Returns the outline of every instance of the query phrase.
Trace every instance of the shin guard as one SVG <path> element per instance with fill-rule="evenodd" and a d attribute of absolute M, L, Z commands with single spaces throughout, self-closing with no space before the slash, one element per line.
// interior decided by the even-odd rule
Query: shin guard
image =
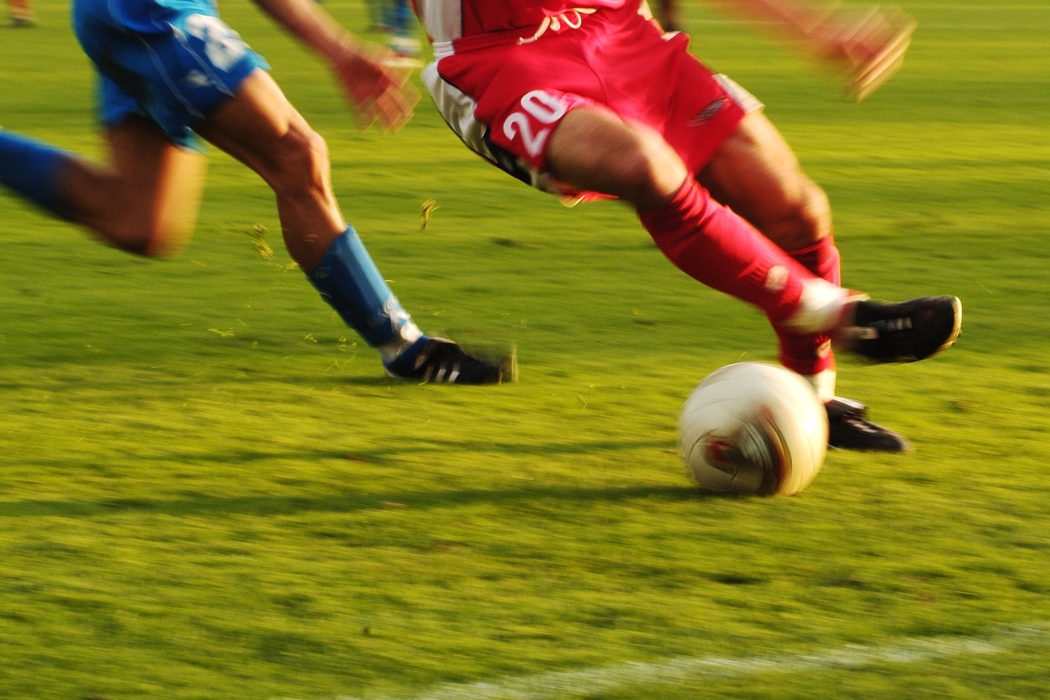
<path fill-rule="evenodd" d="M 370 257 L 359 236 L 351 226 L 334 240 L 315 269 L 307 275 L 324 300 L 334 308 L 345 322 L 356 331 L 373 347 L 388 346 L 392 344 L 410 344 L 420 337 L 421 333 L 392 292 Z"/>

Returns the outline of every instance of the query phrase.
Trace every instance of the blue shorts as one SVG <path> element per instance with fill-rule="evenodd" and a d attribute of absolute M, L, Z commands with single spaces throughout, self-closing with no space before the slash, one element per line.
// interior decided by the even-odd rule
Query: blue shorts
<path fill-rule="evenodd" d="M 208 0 L 73 0 L 73 28 L 82 46 L 101 74 L 98 98 L 101 118 L 105 125 L 117 126 L 133 113 L 149 118 L 176 144 L 199 149 L 200 142 L 191 129 L 233 96 L 244 79 L 257 68 L 268 69 L 266 61 L 246 45 L 236 33 L 218 18 L 216 7 Z"/>

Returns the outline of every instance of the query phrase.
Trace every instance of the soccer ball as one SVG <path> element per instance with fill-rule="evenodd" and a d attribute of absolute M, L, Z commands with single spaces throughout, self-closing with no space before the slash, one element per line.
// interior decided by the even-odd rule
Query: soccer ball
<path fill-rule="evenodd" d="M 789 495 L 798 493 L 811 483 L 821 468 L 827 450 L 828 422 L 825 409 L 808 383 L 799 375 L 777 366 L 763 363 L 746 362 L 729 365 L 710 374 L 696 387 L 683 406 L 679 427 L 679 446 L 688 471 L 702 489 L 742 494 Z"/>

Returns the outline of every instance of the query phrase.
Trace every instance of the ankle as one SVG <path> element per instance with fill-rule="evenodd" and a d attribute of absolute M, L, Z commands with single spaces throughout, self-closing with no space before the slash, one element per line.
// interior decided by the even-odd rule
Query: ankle
<path fill-rule="evenodd" d="M 391 366 L 395 364 L 405 364 L 410 365 L 414 363 L 414 358 L 429 338 L 416 329 L 415 333 L 404 334 L 393 342 L 377 346 L 376 350 L 380 353 L 384 365 Z"/>
<path fill-rule="evenodd" d="M 868 296 L 839 287 L 819 278 L 802 281 L 802 293 L 795 311 L 782 322 L 778 326 L 788 331 L 800 334 L 817 333 L 828 333 L 834 340 L 839 331 L 849 326 L 852 315 L 852 309 L 856 302 Z"/>

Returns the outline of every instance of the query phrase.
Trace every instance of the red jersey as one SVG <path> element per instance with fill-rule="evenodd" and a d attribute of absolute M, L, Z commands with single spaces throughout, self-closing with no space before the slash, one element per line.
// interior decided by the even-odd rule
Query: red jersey
<path fill-rule="evenodd" d="M 570 21 L 582 11 L 586 14 L 602 8 L 618 9 L 630 4 L 643 5 L 643 0 L 411 0 L 414 8 L 435 46 L 448 52 L 454 41 L 458 48 L 460 39 L 491 35 L 495 42 L 499 41 L 500 35 L 512 34 L 505 39 L 513 39 L 524 30 L 535 29 L 551 18 L 568 17 Z M 524 36 L 532 35 L 532 31 L 525 31 Z M 467 45 L 480 43 L 468 40 Z"/>

